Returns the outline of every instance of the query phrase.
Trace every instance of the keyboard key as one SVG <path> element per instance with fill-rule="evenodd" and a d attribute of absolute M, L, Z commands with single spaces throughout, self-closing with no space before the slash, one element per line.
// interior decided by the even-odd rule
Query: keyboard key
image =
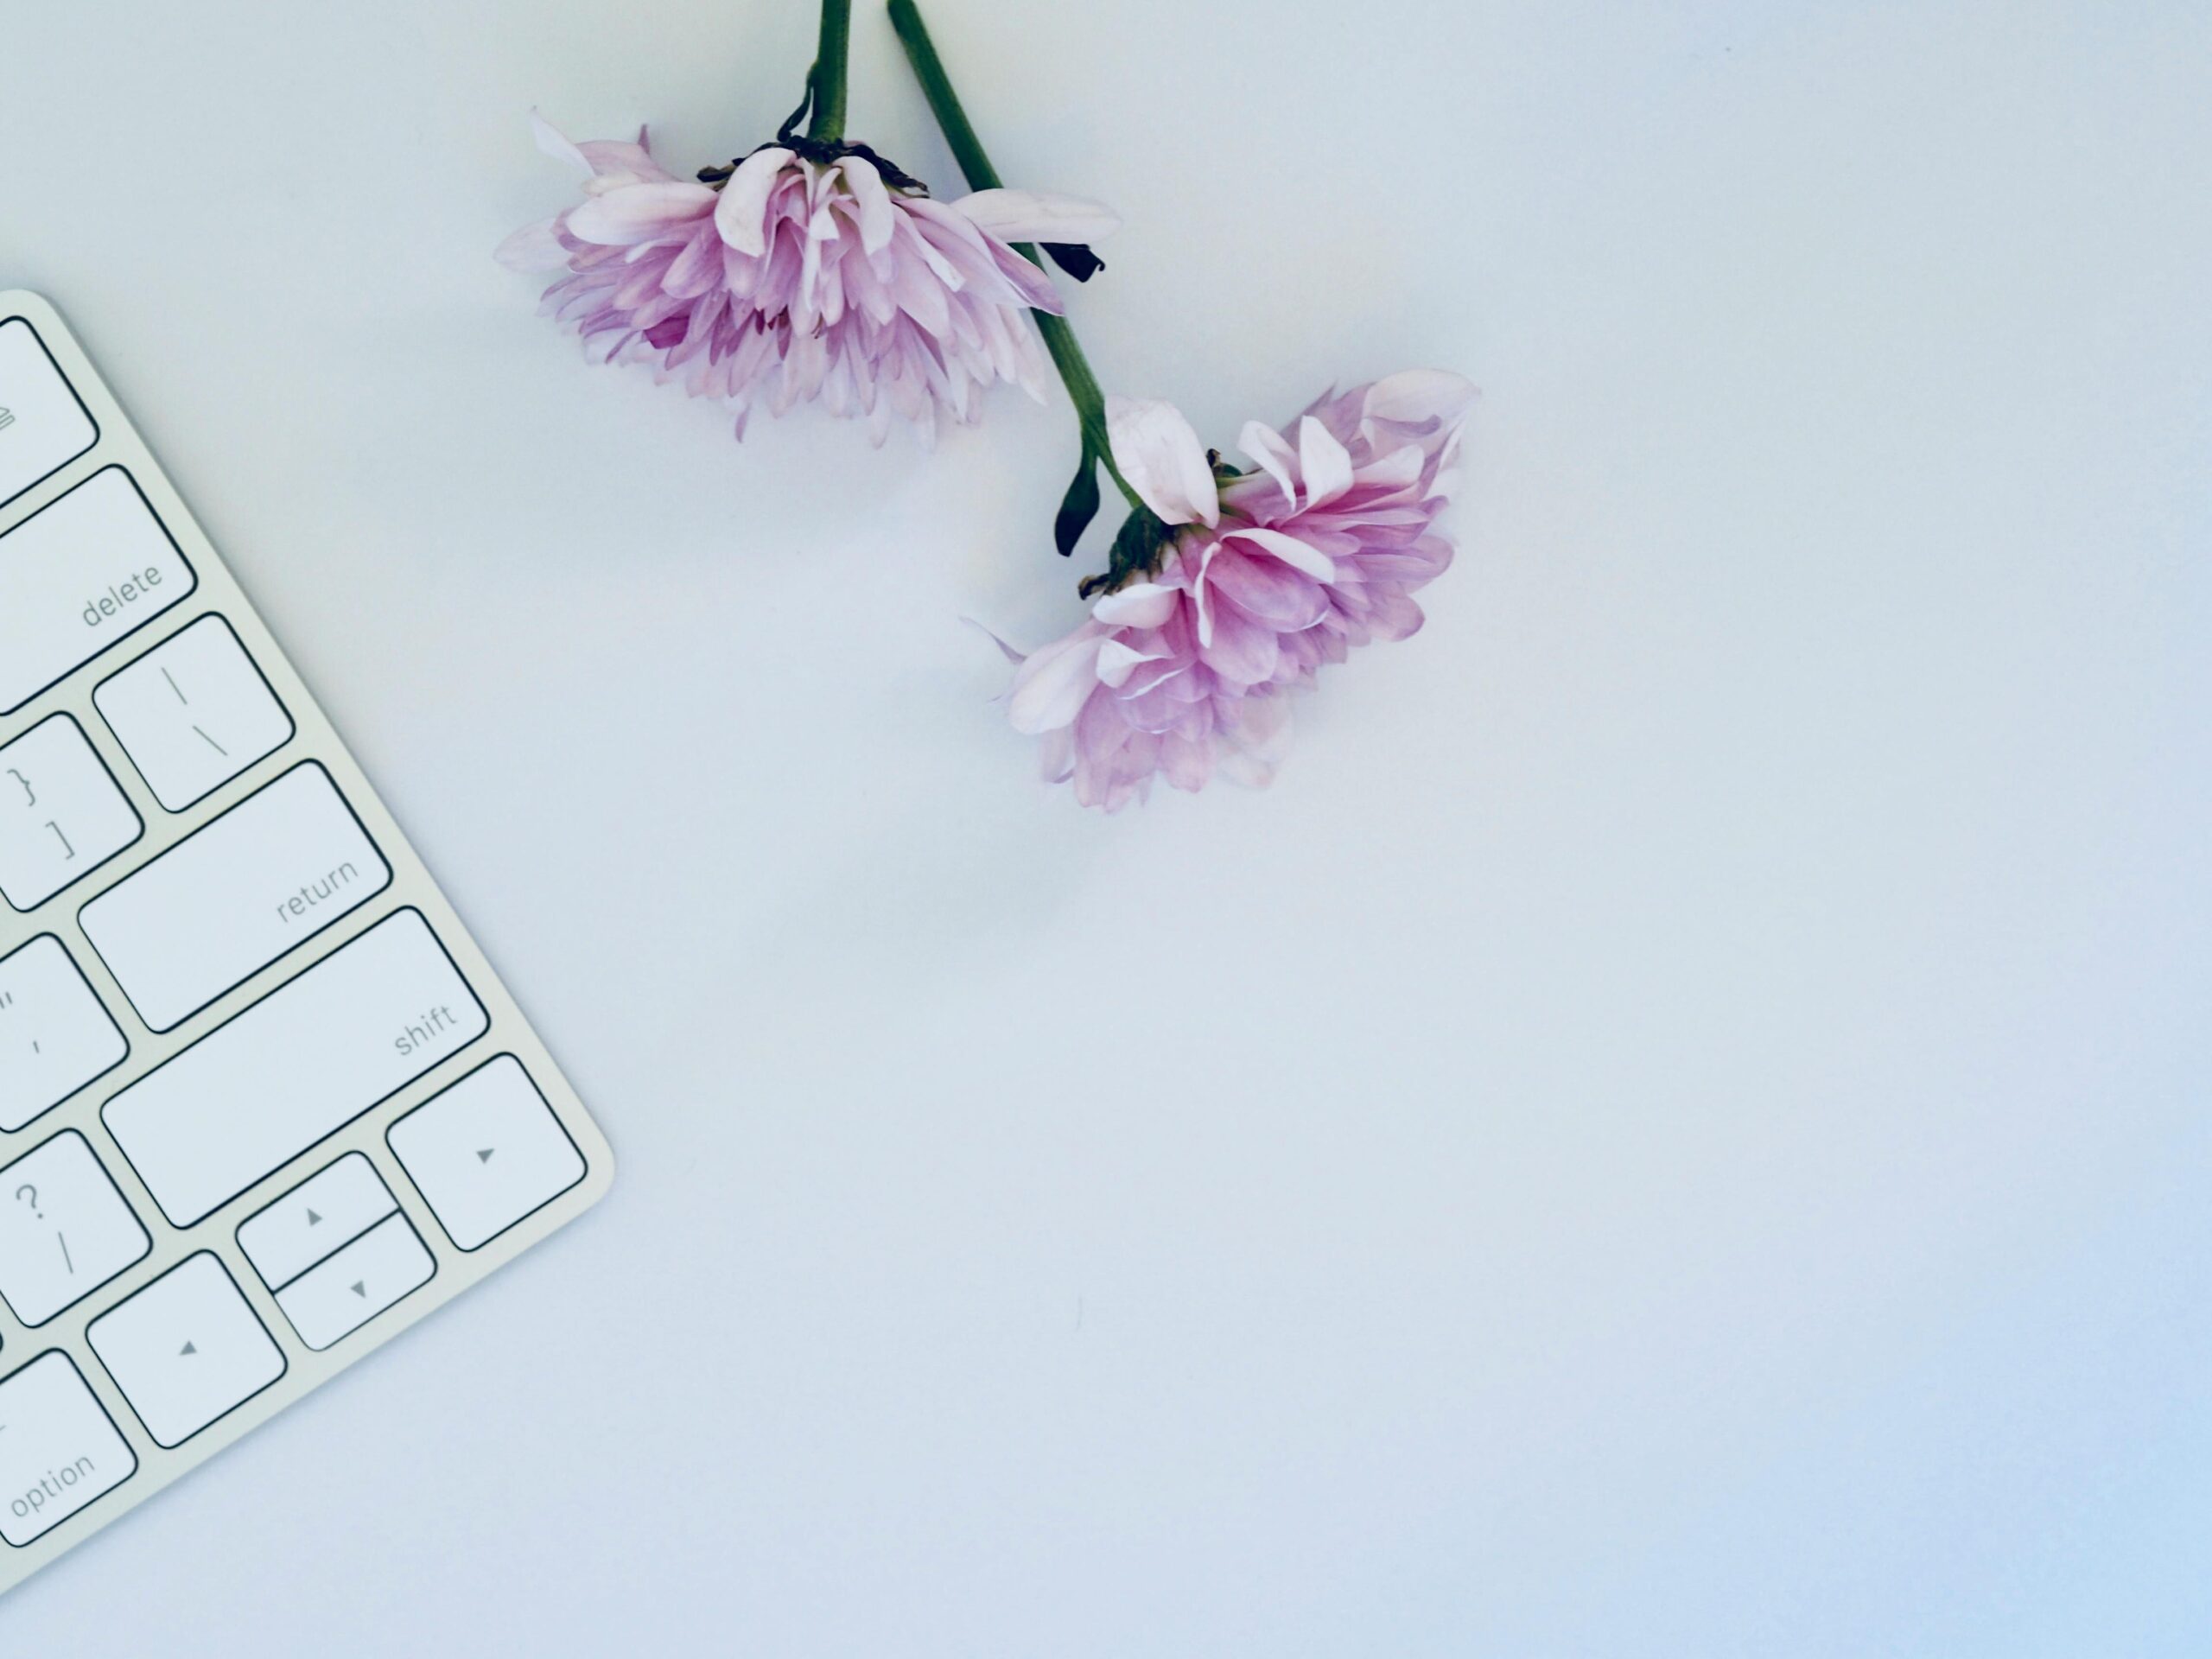
<path fill-rule="evenodd" d="M 21 1324 L 35 1327 L 44 1323 L 145 1257 L 152 1247 L 149 1236 L 82 1135 L 69 1129 L 0 1171 L 0 1294 Z"/>
<path fill-rule="evenodd" d="M 215 1255 L 205 1251 L 193 1256 L 88 1325 L 87 1340 L 153 1439 L 163 1447 L 175 1447 L 276 1381 L 287 1370 L 283 1356 Z"/>
<path fill-rule="evenodd" d="M 0 893 L 18 911 L 31 910 L 140 838 L 141 821 L 72 716 L 56 714 L 0 750 Z"/>
<path fill-rule="evenodd" d="M 347 1154 L 243 1224 L 238 1230 L 239 1244 L 266 1286 L 275 1291 L 363 1234 L 397 1209 L 396 1200 L 365 1155 L 357 1152 Z"/>
<path fill-rule="evenodd" d="M 60 1351 L 48 1351 L 0 1382 L 0 1536 L 15 1548 L 26 1547 L 102 1495 L 129 1479 L 137 1468 L 137 1459 L 71 1360 Z"/>
<path fill-rule="evenodd" d="M 463 1250 L 474 1250 L 580 1181 L 586 1172 L 582 1157 L 518 1059 L 503 1054 L 394 1123 L 386 1138 L 453 1242 Z"/>
<path fill-rule="evenodd" d="M 58 938 L 46 934 L 0 960 L 0 1130 L 16 1132 L 125 1059 L 129 1051 L 125 1039 Z"/>
<path fill-rule="evenodd" d="M 39 1569 L 590 1205 L 606 1187 L 607 1149 L 294 673 L 58 317 L 35 295 L 0 292 L 0 1599 Z M 475 1170 L 427 1138 L 410 1154 L 462 1236 L 492 1238 L 469 1256 L 454 1248 L 384 1135 L 395 1123 L 498 1057 L 519 1059 L 423 1117 L 417 1136 L 508 1074 L 539 1086 L 560 1118 L 459 1124 Z M 0 1612 L 0 1659 L 16 1659 L 16 1628 Z"/>
<path fill-rule="evenodd" d="M 276 1301 L 306 1346 L 316 1351 L 324 1351 L 435 1276 L 435 1261 L 404 1215 L 395 1214 L 276 1294 Z"/>
<path fill-rule="evenodd" d="M 188 596 L 197 584 L 194 573 L 126 472 L 110 467 L 0 537 L 0 714 L 10 713 Z"/>
<path fill-rule="evenodd" d="M 98 429 L 30 324 L 20 317 L 0 323 L 0 504 L 21 493 L 87 451 L 98 442 Z"/>
<path fill-rule="evenodd" d="M 391 882 L 389 868 L 320 763 L 297 766 L 84 906 L 79 919 L 87 938 L 150 1030 L 167 1031 L 382 892 Z"/>
<path fill-rule="evenodd" d="M 93 695 L 96 706 L 162 806 L 171 812 L 182 811 L 290 740 L 296 730 L 291 718 L 226 620 L 212 614 L 192 624 L 101 684 Z"/>
<path fill-rule="evenodd" d="M 471 1043 L 487 1028 L 487 1015 L 420 913 L 410 908 L 384 920 L 110 1100 L 101 1116 L 124 1153 L 174 1225 L 189 1226 Z"/>

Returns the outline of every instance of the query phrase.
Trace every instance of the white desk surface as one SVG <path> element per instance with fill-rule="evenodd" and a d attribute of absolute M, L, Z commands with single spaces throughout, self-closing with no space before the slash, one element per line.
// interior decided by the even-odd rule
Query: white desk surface
<path fill-rule="evenodd" d="M 1173 798 L 1110 822 L 1042 791 L 991 703 L 1004 670 L 962 613 L 1035 641 L 1077 611 L 1046 537 L 1072 427 L 1009 396 L 934 458 L 811 418 L 762 423 L 740 448 L 713 410 L 583 364 L 489 251 L 569 188 L 524 130 L 532 103 L 582 137 L 652 121 L 681 165 L 749 148 L 794 101 L 813 26 L 803 5 L 426 0 L 340 7 L 142 3 L 12 8 L 0 54 L 0 283 L 43 289 L 69 315 L 594 1107 L 625 1162 L 594 1216 L 7 1600 L 0 1646 L 19 1655 L 1452 1656 L 2149 1655 L 2196 1651 L 2212 1613 L 2206 1113 L 2212 372 L 2212 16 L 2201 5 L 1306 4 L 935 1 L 939 37 L 1011 179 L 1105 196 L 1132 221 L 1073 311 L 1109 385 L 1180 400 L 1210 435 L 1292 411 L 1326 382 L 1435 362 L 1481 382 L 1462 565 L 1432 592 L 1430 631 L 1334 673 L 1274 793 Z M 950 185 L 878 9 L 862 0 L 853 130 Z"/>

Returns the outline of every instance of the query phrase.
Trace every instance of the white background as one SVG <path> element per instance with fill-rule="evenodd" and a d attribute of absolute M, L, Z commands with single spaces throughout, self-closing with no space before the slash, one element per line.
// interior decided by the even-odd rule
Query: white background
<path fill-rule="evenodd" d="M 749 149 L 796 99 L 813 26 L 801 4 L 436 0 L 308 7 L 238 3 L 15 5 L 0 42 L 0 281 L 45 290 L 71 316 L 597 1113 L 624 1160 L 615 1195 L 589 1218 L 8 1599 L 9 1655 L 1523 1656 L 2201 1653 L 2212 1618 L 2206 992 L 2212 283 L 2212 25 L 2196 3 L 1813 4 L 935 3 L 938 37 L 1010 181 L 1104 196 L 1131 220 L 1072 311 L 1109 386 L 1178 399 L 1217 442 L 1343 381 L 1433 363 L 1480 382 L 1460 565 L 1429 594 L 1430 629 L 1332 673 L 1273 793 L 1170 797 L 1110 821 L 1044 790 L 992 704 L 1005 669 L 963 613 L 1034 644 L 1077 614 L 1047 537 L 1073 428 L 1009 394 L 932 458 L 807 415 L 733 443 L 715 410 L 582 361 L 489 251 L 572 188 L 528 143 L 531 104 L 582 137 L 653 123 L 678 170 Z M 949 191 L 951 174 L 875 7 L 861 3 L 851 129 Z"/>

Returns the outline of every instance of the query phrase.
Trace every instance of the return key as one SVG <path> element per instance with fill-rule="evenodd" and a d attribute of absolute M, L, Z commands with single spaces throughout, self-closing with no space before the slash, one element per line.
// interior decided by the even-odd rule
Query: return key
<path fill-rule="evenodd" d="M 151 1030 L 167 1031 L 372 899 L 390 884 L 391 869 L 323 767 L 309 762 L 292 770 L 84 906 L 79 919 L 86 935 Z"/>

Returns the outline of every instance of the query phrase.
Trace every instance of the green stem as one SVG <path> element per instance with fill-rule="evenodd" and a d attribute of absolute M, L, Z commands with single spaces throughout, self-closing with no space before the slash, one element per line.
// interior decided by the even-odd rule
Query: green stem
<path fill-rule="evenodd" d="M 992 166 L 950 81 L 913 0 L 888 0 L 890 19 L 949 145 L 971 188 L 979 190 L 1002 188 L 1002 181 Z"/>
<path fill-rule="evenodd" d="M 1002 181 L 989 160 L 937 52 L 914 0 L 888 0 L 890 20 L 957 164 L 972 190 L 1002 188 Z M 1101 462 L 1132 508 L 1148 511 L 1114 463 L 1108 435 L 1103 396 L 1095 375 L 1070 324 L 1063 316 L 1036 312 L 1037 325 L 1077 411 L 1086 452 Z M 1045 262 L 1034 245 L 1021 243 L 1016 251 L 1042 269 Z"/>
<path fill-rule="evenodd" d="M 1075 406 L 1087 451 L 1104 465 L 1106 470 L 1133 509 L 1145 508 L 1142 499 L 1122 475 L 1112 457 L 1103 393 L 1073 330 L 1063 317 L 1039 311 L 1034 315 L 1047 349 Z M 1019 251 L 1033 257 L 1033 251 L 1025 244 Z"/>
<path fill-rule="evenodd" d="M 835 143 L 843 137 L 846 114 L 850 10 L 851 0 L 823 0 L 817 55 L 807 78 L 811 95 L 811 112 L 806 136 L 823 143 Z"/>

